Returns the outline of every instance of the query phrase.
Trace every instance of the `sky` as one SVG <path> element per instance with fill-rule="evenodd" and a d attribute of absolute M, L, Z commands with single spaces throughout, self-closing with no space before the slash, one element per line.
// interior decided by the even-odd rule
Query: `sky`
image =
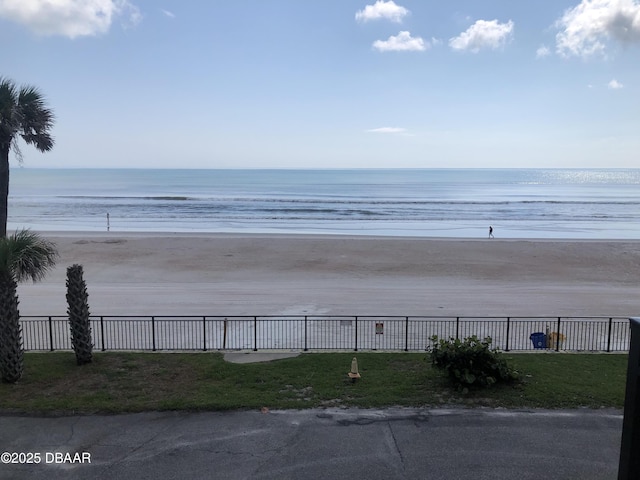
<path fill-rule="evenodd" d="M 24 167 L 77 168 L 509 168 L 639 168 L 640 161 L 640 0 L 455 0 L 39 0 L 0 0 L 0 75 L 40 89 L 56 116 L 53 150 L 45 154 L 21 143 Z"/>

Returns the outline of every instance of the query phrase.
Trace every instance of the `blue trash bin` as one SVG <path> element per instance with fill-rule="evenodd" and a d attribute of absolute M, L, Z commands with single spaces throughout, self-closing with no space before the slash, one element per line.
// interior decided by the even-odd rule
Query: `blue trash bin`
<path fill-rule="evenodd" d="M 546 349 L 546 336 L 544 332 L 535 332 L 530 335 L 530 338 L 533 344 L 534 349 Z"/>

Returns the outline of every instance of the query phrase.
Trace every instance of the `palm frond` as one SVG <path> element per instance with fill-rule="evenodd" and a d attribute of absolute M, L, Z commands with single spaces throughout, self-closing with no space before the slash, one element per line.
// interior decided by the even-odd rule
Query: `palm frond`
<path fill-rule="evenodd" d="M 55 244 L 28 230 L 21 230 L 6 238 L 0 238 L 0 271 L 11 274 L 18 282 L 28 279 L 35 281 L 41 280 L 51 268 L 55 265 L 58 255 Z"/>
<path fill-rule="evenodd" d="M 52 110 L 47 107 L 44 97 L 37 88 L 30 86 L 24 86 L 18 89 L 14 82 L 4 77 L 0 77 L 0 147 L 8 148 L 15 144 L 14 140 L 18 133 L 26 143 L 34 145 L 37 149 L 44 152 L 52 149 L 54 142 L 50 130 L 54 123 L 54 116 Z"/>
<path fill-rule="evenodd" d="M 19 123 L 16 122 L 15 113 L 17 104 L 18 92 L 17 88 L 13 82 L 3 77 L 0 77 L 0 146 L 9 146 L 20 127 Z"/>
<path fill-rule="evenodd" d="M 6 107 L 17 104 L 18 90 L 14 82 L 9 79 L 4 77 L 0 77 L 0 115 L 7 115 Z"/>
<path fill-rule="evenodd" d="M 21 150 L 17 142 L 13 142 L 11 145 L 11 149 L 14 153 L 15 156 L 18 161 L 18 163 L 22 165 L 23 164 L 23 160 L 24 158 Z"/>
<path fill-rule="evenodd" d="M 22 138 L 28 143 L 33 145 L 39 150 L 44 152 L 50 150 L 53 146 L 53 139 L 49 133 L 54 123 L 54 116 L 52 111 L 46 106 L 43 95 L 34 87 L 30 86 L 25 86 L 20 89 L 18 97 L 18 113 Z"/>

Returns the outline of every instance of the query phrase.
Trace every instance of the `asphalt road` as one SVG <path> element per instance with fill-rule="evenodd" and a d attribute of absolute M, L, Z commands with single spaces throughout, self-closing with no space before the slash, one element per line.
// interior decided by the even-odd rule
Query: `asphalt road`
<path fill-rule="evenodd" d="M 616 478 L 622 425 L 622 413 L 616 410 L 524 411 L 472 409 L 387 409 L 383 410 L 324 409 L 298 411 L 190 413 L 178 412 L 161 412 L 108 416 L 78 416 L 47 418 L 0 416 L 0 449 L 3 462 L 0 466 L 0 479 L 84 479 L 153 480 L 164 479 L 368 479 L 474 479 L 558 479 L 603 480 Z M 7 459 L 35 463 L 4 463 Z"/>

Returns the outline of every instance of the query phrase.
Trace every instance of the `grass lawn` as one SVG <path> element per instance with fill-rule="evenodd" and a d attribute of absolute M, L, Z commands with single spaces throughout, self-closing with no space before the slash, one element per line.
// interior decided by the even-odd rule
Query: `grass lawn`
<path fill-rule="evenodd" d="M 73 352 L 25 353 L 25 374 L 18 384 L 0 384 L 0 410 L 5 412 L 49 414 L 84 413 L 114 413 L 156 410 L 214 410 L 271 408 L 278 409 L 321 407 L 449 406 L 454 405 L 518 408 L 523 407 L 557 408 L 598 407 L 623 408 L 628 356 L 618 354 L 561 354 L 553 353 L 503 354 L 524 378 L 521 384 L 478 390 L 462 396 L 439 372 L 432 368 L 427 353 L 307 353 L 294 358 L 251 364 L 233 364 L 224 361 L 221 353 L 94 353 L 93 364 L 77 367 Z M 363 378 L 352 384 L 346 376 L 355 355 Z"/>

